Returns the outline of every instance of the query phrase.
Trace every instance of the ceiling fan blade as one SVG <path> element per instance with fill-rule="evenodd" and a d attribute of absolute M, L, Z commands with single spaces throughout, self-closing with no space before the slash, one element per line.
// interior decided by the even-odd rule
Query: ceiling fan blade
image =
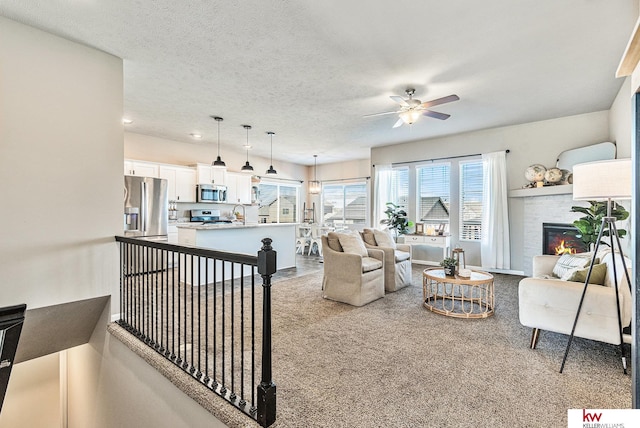
<path fill-rule="evenodd" d="M 446 120 L 451 116 L 448 114 L 446 114 L 438 112 L 427 110 L 422 113 L 425 117 L 426 116 L 442 120 Z"/>
<path fill-rule="evenodd" d="M 455 95 L 451 95 L 422 103 L 421 106 L 422 107 L 426 108 L 439 105 L 446 103 L 455 101 L 460 100 L 458 96 L 454 94 Z"/>
<path fill-rule="evenodd" d="M 402 119 L 400 118 L 393 126 L 393 128 L 396 128 L 400 126 L 404 123 Z"/>
<path fill-rule="evenodd" d="M 397 111 L 391 111 L 387 112 L 384 112 L 372 114 L 368 114 L 363 116 L 364 117 L 371 117 L 384 115 L 391 114 L 395 114 L 399 112 Z"/>
<path fill-rule="evenodd" d="M 390 96 L 391 99 L 399 104 L 404 107 L 409 107 L 409 105 L 406 101 L 405 99 L 404 99 L 400 96 Z"/>

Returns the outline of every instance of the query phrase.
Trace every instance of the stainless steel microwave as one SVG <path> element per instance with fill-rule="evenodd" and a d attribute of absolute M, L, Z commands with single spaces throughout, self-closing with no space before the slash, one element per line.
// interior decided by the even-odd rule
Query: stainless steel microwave
<path fill-rule="evenodd" d="M 210 184 L 198 184 L 196 191 L 196 202 L 209 203 L 222 203 L 227 202 L 227 188 L 226 186 Z"/>

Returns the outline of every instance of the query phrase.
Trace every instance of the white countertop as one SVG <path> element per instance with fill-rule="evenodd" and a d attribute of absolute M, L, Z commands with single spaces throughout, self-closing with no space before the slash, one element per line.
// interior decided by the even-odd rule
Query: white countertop
<path fill-rule="evenodd" d="M 175 223 L 174 225 L 180 228 L 192 229 L 199 230 L 210 230 L 227 229 L 250 228 L 279 227 L 295 226 L 295 223 L 249 223 L 245 224 L 239 223 L 219 223 L 203 224 L 199 222 L 193 223 Z"/>

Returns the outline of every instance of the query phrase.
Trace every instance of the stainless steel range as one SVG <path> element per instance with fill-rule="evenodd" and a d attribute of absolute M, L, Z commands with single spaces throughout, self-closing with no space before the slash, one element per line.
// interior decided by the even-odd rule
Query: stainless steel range
<path fill-rule="evenodd" d="M 190 210 L 190 222 L 200 222 L 204 224 L 227 223 L 231 223 L 231 220 L 223 219 L 220 218 L 220 210 L 202 209 L 195 210 Z"/>

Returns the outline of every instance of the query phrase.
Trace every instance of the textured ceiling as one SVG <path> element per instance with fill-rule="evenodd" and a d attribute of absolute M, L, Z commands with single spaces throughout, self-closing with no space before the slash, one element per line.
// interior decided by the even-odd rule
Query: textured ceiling
<path fill-rule="evenodd" d="M 613 76 L 638 15 L 638 0 L 472 0 L 447 2 L 431 0 L 343 0 L 303 1 L 247 0 L 241 2 L 210 0 L 195 1 L 155 0 L 0 0 L 0 15 L 97 48 L 124 59 L 125 115 L 135 121 L 127 130 L 193 144 L 190 133 L 203 133 L 203 144 L 216 144 L 216 123 L 208 115 L 222 115 L 221 146 L 240 150 L 247 139 L 242 124 L 253 125 L 249 136 L 254 154 L 269 157 L 268 131 L 275 131 L 273 158 L 313 165 L 313 153 L 319 154 L 318 163 L 367 158 L 371 147 L 608 109 L 623 82 Z M 455 93 L 462 99 L 433 109 L 452 116 L 445 121 L 423 117 L 413 125 L 392 129 L 396 116 L 362 117 L 367 114 L 396 109 L 389 95 L 403 95 L 407 86 L 416 88 L 415 97 L 425 101 Z"/>

